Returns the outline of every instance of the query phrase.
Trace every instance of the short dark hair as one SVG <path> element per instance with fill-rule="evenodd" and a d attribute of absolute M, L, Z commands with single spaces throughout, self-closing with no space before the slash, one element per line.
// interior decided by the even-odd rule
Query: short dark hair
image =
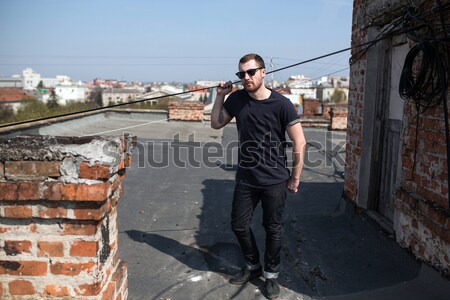
<path fill-rule="evenodd" d="M 253 53 L 252 53 L 244 55 L 239 61 L 239 64 L 243 64 L 251 60 L 255 60 L 255 61 L 259 66 L 260 67 L 265 68 L 265 63 L 262 57 L 257 54 Z"/>

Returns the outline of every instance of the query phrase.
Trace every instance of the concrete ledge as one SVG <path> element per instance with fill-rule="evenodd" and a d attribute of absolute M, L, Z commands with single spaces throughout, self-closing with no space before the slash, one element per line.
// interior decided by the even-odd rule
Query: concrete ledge
<path fill-rule="evenodd" d="M 24 135 L 41 135 L 38 129 L 44 128 L 47 126 L 55 124 L 65 124 L 65 126 L 70 126 L 72 122 L 79 122 L 82 118 L 84 123 L 88 122 L 97 123 L 100 116 L 103 116 L 107 118 L 114 116 L 115 117 L 125 117 L 128 119 L 132 118 L 138 120 L 163 120 L 168 118 L 168 112 L 164 110 L 148 110 L 126 109 L 104 109 L 90 112 L 83 112 L 69 116 L 59 117 L 38 121 L 30 121 L 29 123 L 7 126 L 0 129 L 0 137 L 9 138 Z M 75 127 L 77 123 L 73 123 Z"/>

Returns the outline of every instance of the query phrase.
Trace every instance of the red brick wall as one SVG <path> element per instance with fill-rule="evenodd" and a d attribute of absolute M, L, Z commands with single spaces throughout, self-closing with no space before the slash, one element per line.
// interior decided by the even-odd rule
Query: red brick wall
<path fill-rule="evenodd" d="M 347 197 L 355 203 L 357 200 L 357 187 L 358 161 L 360 160 L 362 147 L 362 128 L 364 89 L 365 79 L 366 58 L 364 54 L 360 59 L 353 63 L 350 68 L 348 111 L 347 135 L 346 152 L 346 167 L 345 169 L 346 179 L 344 183 L 344 192 Z M 361 7 L 361 1 L 355 0 L 354 4 L 354 16 L 352 26 L 352 44 L 359 44 L 367 42 L 367 29 L 361 29 L 355 18 L 355 14 Z M 350 53 L 354 54 L 360 49 L 354 48 Z"/>
<path fill-rule="evenodd" d="M 329 129 L 332 130 L 344 130 L 347 128 L 348 114 L 348 108 L 345 106 L 332 106 L 329 113 L 330 117 L 330 124 Z"/>
<path fill-rule="evenodd" d="M 131 138 L 69 138 L 22 137 L 0 141 L 0 234 L 0 298 L 27 299 L 44 299 L 56 297 L 75 299 L 127 299 L 127 264 L 119 259 L 118 252 L 117 202 L 123 193 L 122 181 L 125 176 L 125 169 L 130 163 Z"/>
<path fill-rule="evenodd" d="M 450 274 L 450 219 L 447 181 L 448 177 L 443 106 L 428 109 L 424 114 L 420 116 L 418 136 L 416 146 L 416 110 L 412 102 L 408 102 L 405 107 L 404 114 L 404 129 L 402 158 L 402 177 L 399 185 L 395 191 L 395 206 L 398 217 L 396 240 L 404 247 L 410 248 L 415 255 L 437 267 L 444 272 Z M 450 100 L 450 94 L 446 97 Z"/>
<path fill-rule="evenodd" d="M 321 114 L 320 108 L 322 104 L 320 99 L 304 99 L 303 102 L 303 117 L 314 116 L 320 114 Z"/>
<path fill-rule="evenodd" d="M 204 116 L 203 117 L 204 104 L 200 102 L 192 101 L 173 101 L 168 103 L 169 115 L 169 120 L 188 121 L 202 121 Z"/>
<path fill-rule="evenodd" d="M 444 113 L 442 104 L 434 108 L 428 109 L 420 118 L 418 140 L 416 145 L 416 118 L 417 112 L 412 101 L 406 101 L 403 114 L 402 149 L 400 166 L 401 170 L 400 180 L 394 188 L 395 218 L 393 224 L 397 242 L 403 247 L 408 248 L 420 259 L 429 263 L 445 273 L 450 273 L 450 223 L 447 180 L 448 176 L 445 137 Z M 366 72 L 367 56 L 363 56 L 351 65 L 346 158 L 346 177 L 344 185 L 344 193 L 351 201 L 358 202 L 358 165 L 361 157 L 362 145 L 362 132 L 365 86 L 365 81 L 378 80 L 370 77 Z M 376 0 L 370 1 L 358 0 L 354 1 L 352 36 L 352 45 L 367 42 L 367 28 L 361 23 L 368 4 L 373 4 Z M 437 1 L 425 1 L 421 7 L 421 11 L 428 11 L 437 5 Z M 439 14 L 435 14 L 427 20 L 439 24 Z M 358 50 L 353 48 L 352 53 Z M 411 48 L 413 43 L 409 40 Z M 417 150 L 417 156 L 413 155 Z"/>

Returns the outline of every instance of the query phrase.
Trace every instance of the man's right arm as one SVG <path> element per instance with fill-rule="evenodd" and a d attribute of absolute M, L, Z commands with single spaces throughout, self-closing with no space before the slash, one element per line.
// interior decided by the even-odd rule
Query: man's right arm
<path fill-rule="evenodd" d="M 215 129 L 219 129 L 225 126 L 231 121 L 232 117 L 230 117 L 223 107 L 223 103 L 227 94 L 232 91 L 232 84 L 230 81 L 225 83 L 221 83 L 217 88 L 217 94 L 211 113 L 211 127 Z"/>

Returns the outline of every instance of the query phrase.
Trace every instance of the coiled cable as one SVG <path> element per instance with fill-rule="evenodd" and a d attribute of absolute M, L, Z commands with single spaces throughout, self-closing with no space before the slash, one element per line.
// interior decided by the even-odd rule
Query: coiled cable
<path fill-rule="evenodd" d="M 438 1 L 440 12 L 440 19 L 444 37 L 438 38 L 433 26 L 423 18 L 416 17 L 411 11 L 407 11 L 407 17 L 408 21 L 415 21 L 423 24 L 427 30 L 428 34 L 420 36 L 419 34 L 413 31 L 408 33 L 408 37 L 417 42 L 410 50 L 406 56 L 399 84 L 399 94 L 402 99 L 414 101 L 417 112 L 414 157 L 412 173 L 412 179 L 415 173 L 418 143 L 418 135 L 420 116 L 430 107 L 443 103 L 446 145 L 447 147 L 447 178 L 449 210 L 450 212 L 450 139 L 449 116 L 447 99 L 448 81 L 448 65 L 450 61 L 448 46 L 448 35 L 443 12 L 448 9 L 448 4 L 444 6 Z"/>
<path fill-rule="evenodd" d="M 413 100 L 419 113 L 424 113 L 428 107 L 434 106 L 440 103 L 440 96 L 442 93 L 442 87 L 446 86 L 447 80 L 446 72 L 441 71 L 443 66 L 445 71 L 445 62 L 435 42 L 428 41 L 424 41 L 413 46 L 406 56 L 399 83 L 399 93 L 402 99 L 409 100 Z"/>

